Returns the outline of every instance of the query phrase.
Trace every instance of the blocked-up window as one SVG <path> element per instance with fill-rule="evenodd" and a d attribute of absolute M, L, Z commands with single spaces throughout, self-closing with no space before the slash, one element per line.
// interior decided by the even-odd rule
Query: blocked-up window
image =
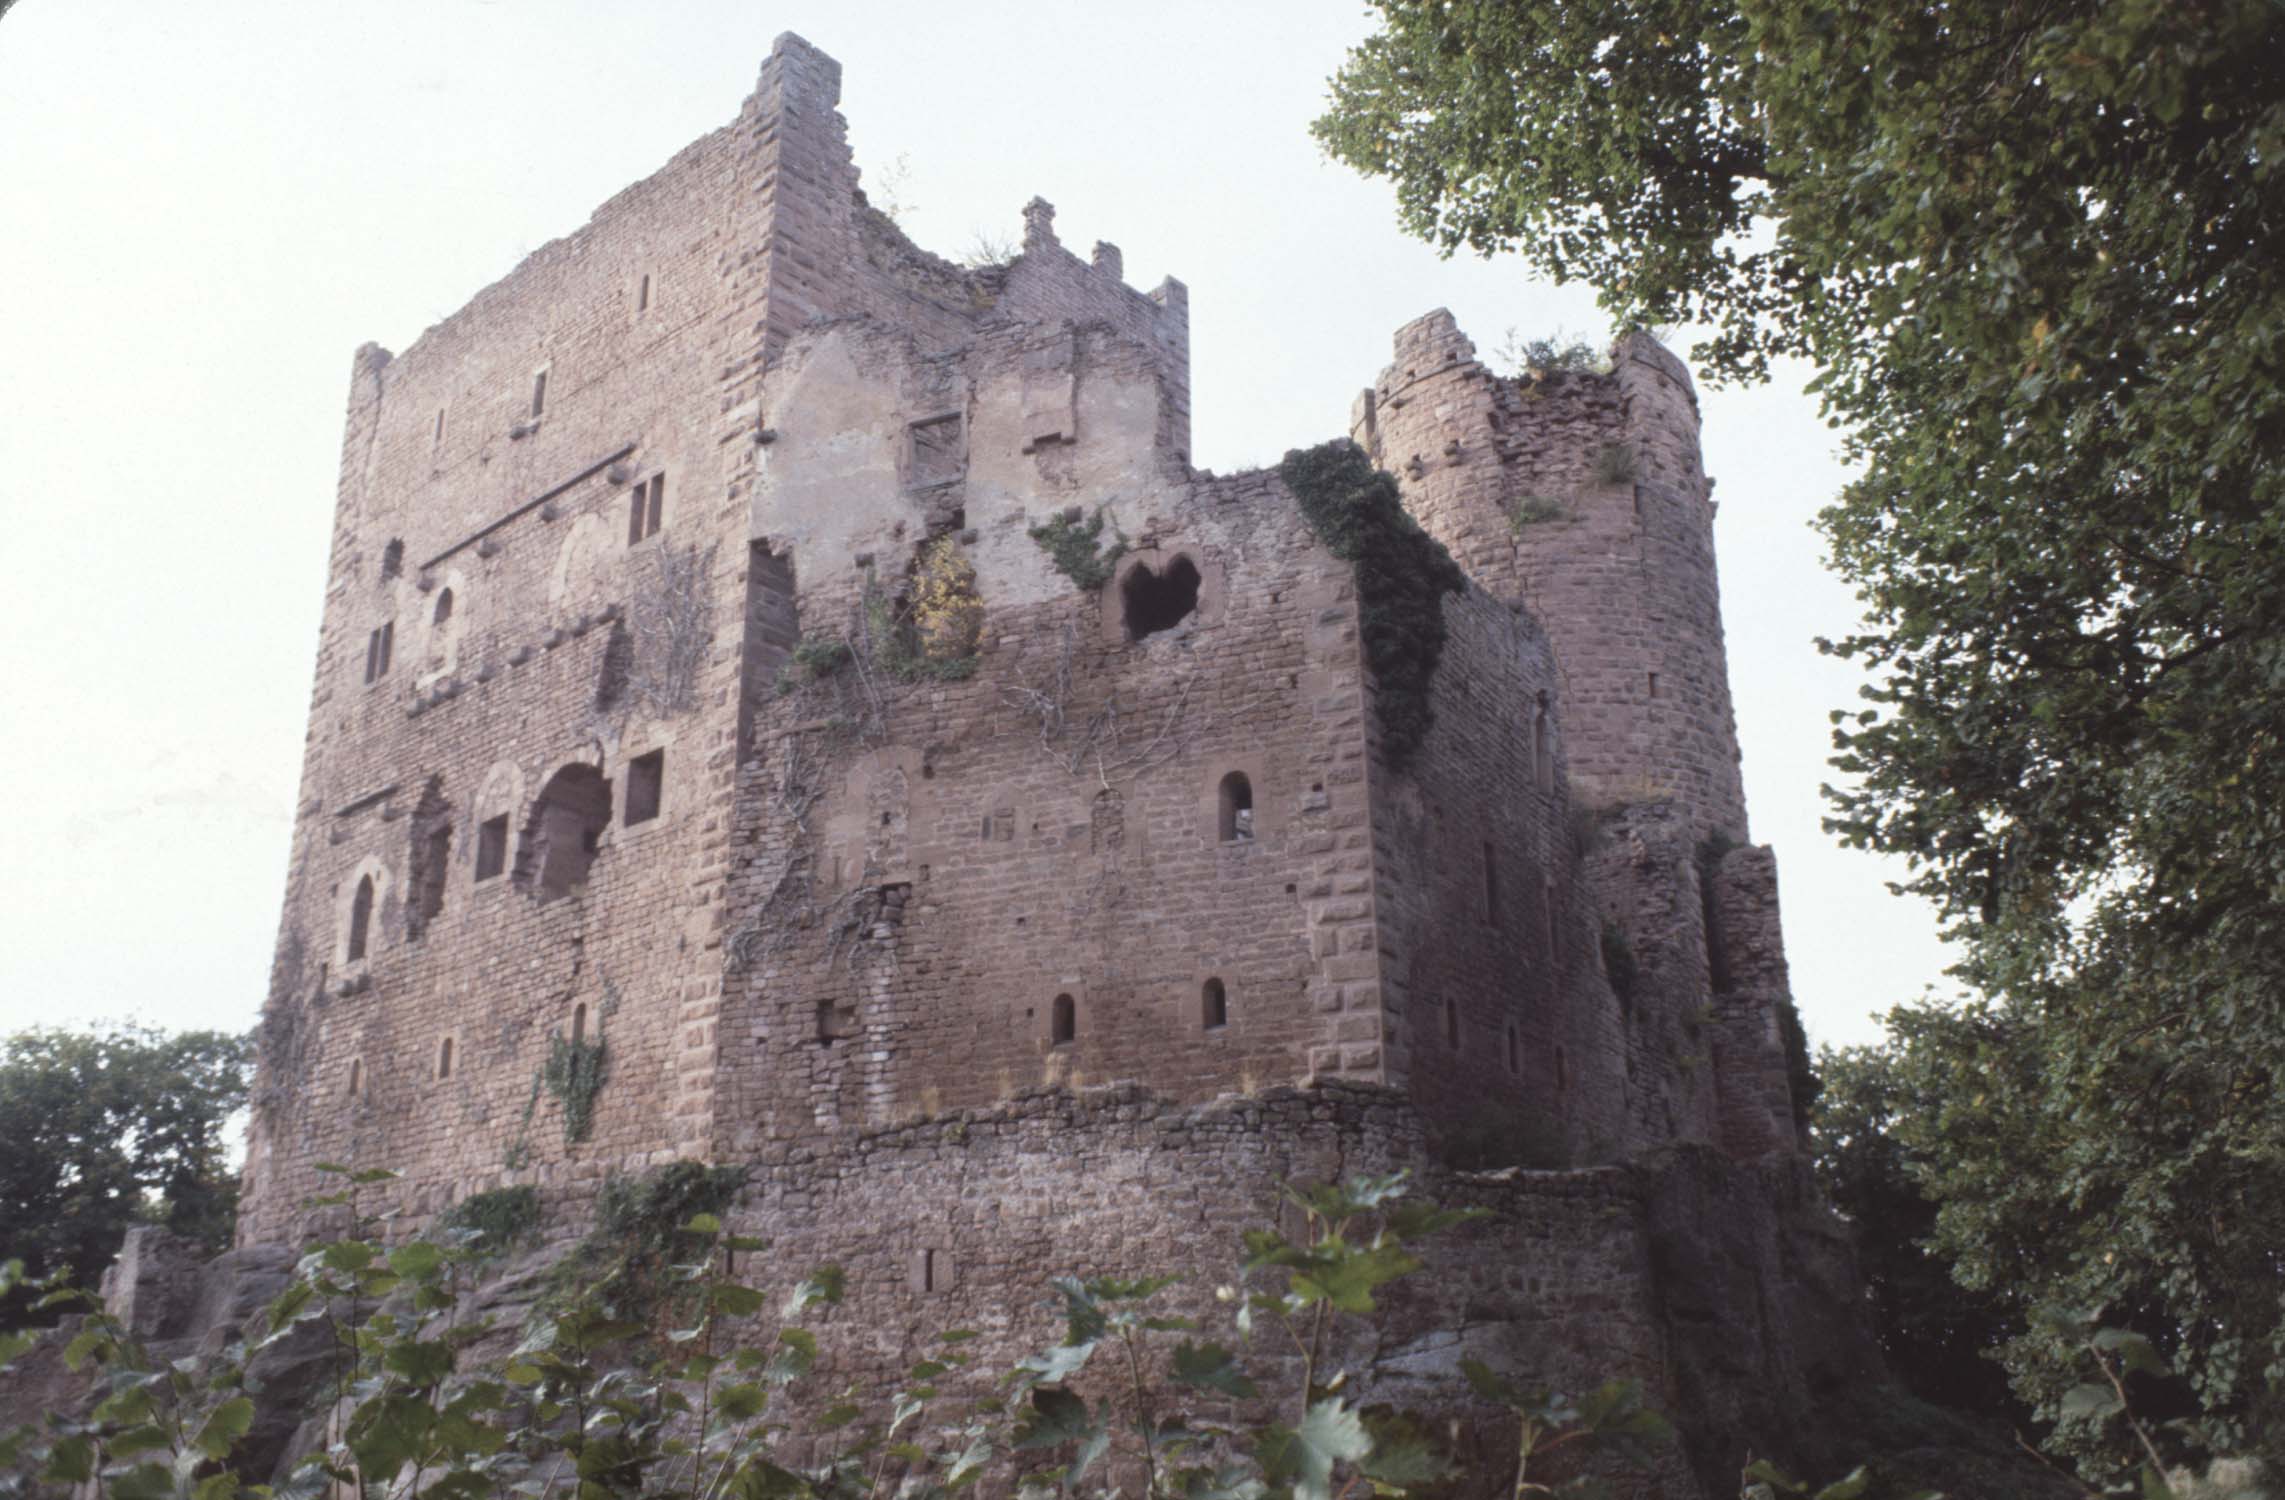
<path fill-rule="evenodd" d="M 368 875 L 361 877 L 352 900 L 347 950 L 348 961 L 355 962 L 364 959 L 367 953 L 375 895 L 373 879 Z"/>
<path fill-rule="evenodd" d="M 956 413 L 915 423 L 910 426 L 910 484 L 916 488 L 958 480 L 962 473 L 961 418 Z"/>
<path fill-rule="evenodd" d="M 663 794 L 664 749 L 659 749 L 635 758 L 628 763 L 623 823 L 630 826 L 655 819 L 661 810 Z"/>
<path fill-rule="evenodd" d="M 628 545 L 633 545 L 658 532 L 662 524 L 665 475 L 662 471 L 636 483 L 630 490 L 628 534 Z"/>
<path fill-rule="evenodd" d="M 474 877 L 475 881 L 484 881 L 499 876 L 506 869 L 509 827 L 509 816 L 504 813 L 479 825 Z"/>
<path fill-rule="evenodd" d="M 1249 778 L 1242 772 L 1232 771 L 1223 778 L 1218 787 L 1218 836 L 1221 842 L 1250 842 L 1254 836 L 1253 799 Z"/>
<path fill-rule="evenodd" d="M 375 628 L 369 635 L 364 681 L 369 686 L 386 674 L 390 666 L 393 653 L 393 620 Z"/>

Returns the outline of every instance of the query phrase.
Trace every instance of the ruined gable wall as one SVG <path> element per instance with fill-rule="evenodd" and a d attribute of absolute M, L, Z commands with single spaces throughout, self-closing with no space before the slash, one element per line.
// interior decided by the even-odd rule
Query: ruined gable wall
<path fill-rule="evenodd" d="M 466 1191 L 497 1183 L 520 1141 L 542 1181 L 598 1176 L 606 1163 L 643 1162 L 703 1139 L 706 1099 L 680 1090 L 689 1045 L 680 1010 L 718 962 L 700 948 L 712 915 L 702 886 L 723 845 L 708 767 L 734 726 L 721 679 L 736 670 L 744 513 L 727 505 L 715 433 L 727 287 L 742 231 L 735 194 L 754 166 L 734 130 L 710 136 L 604 206 L 582 230 L 544 248 L 394 360 L 371 349 L 357 367 L 277 987 L 267 1012 L 244 1238 L 286 1237 L 321 1159 L 390 1166 L 407 1174 L 398 1194 L 414 1221 Z M 531 895 L 533 804 L 552 772 L 574 762 L 598 768 L 613 786 L 611 820 L 584 891 L 541 905 Z M 608 1039 L 612 1075 L 591 1142 L 566 1146 L 555 1102 L 533 1094 L 534 1072 L 580 1005 Z M 624 824 L 628 759 L 663 748 L 668 762 L 660 817 Z M 634 483 L 666 476 L 660 531 L 630 546 L 627 520 Z M 363 959 L 346 957 L 356 882 L 369 875 L 380 891 Z M 480 824 L 507 815 L 507 871 L 475 880 Z M 364 682 L 371 631 L 387 623 L 394 637 L 388 671 Z M 670 651 L 659 636 L 668 615 L 692 646 Z M 399 572 L 384 582 L 381 558 L 394 542 Z M 433 890 L 442 910 L 422 921 L 422 890 Z M 445 1039 L 454 1049 L 451 1077 L 437 1077 Z M 534 421 L 533 372 L 548 380 Z"/>

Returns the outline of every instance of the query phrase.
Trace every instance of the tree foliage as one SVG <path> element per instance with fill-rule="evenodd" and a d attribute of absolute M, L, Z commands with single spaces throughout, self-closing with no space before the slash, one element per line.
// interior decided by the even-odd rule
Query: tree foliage
<path fill-rule="evenodd" d="M 38 1275 L 63 1271 L 90 1280 L 112 1259 L 133 1222 L 155 1222 L 220 1248 L 228 1242 L 235 1215 L 237 1179 L 224 1160 L 224 1124 L 246 1100 L 251 1051 L 247 1039 L 210 1031 L 169 1034 L 136 1026 L 102 1032 L 35 1029 L 0 1038 L 0 1260 L 20 1259 Z"/>
<path fill-rule="evenodd" d="M 2285 11 L 2266 0 L 1946 0 L 1911 7 L 1792 0 L 1378 0 L 1383 29 L 1348 59 L 1317 133 L 1338 158 L 1395 182 L 1405 224 L 1448 249 L 1515 250 L 1544 272 L 1592 281 L 1621 321 L 1697 322 L 1713 330 L 1697 353 L 1718 377 L 1753 377 L 1775 356 L 1803 356 L 1863 475 L 1822 518 L 1835 565 L 1861 592 L 1864 628 L 1828 647 L 1867 669 L 1867 705 L 1838 717 L 1834 828 L 1850 843 L 1903 855 L 1964 943 L 1978 1004 L 1903 1012 L 1897 1035 L 1929 1089 L 1905 1124 L 1939 1211 L 1933 1243 L 1971 1285 L 2067 1304 L 2149 1333 L 2194 1392 L 2206 1442 L 2285 1445 L 2285 1323 L 2278 1294 L 2285 1226 L 2285 544 Z M 2049 1329 L 2010 1343 L 2016 1387 L 2052 1418 L 2075 1383 L 2073 1351 Z M 2100 1468 L 2119 1436 L 2066 1422 L 2058 1440 Z"/>

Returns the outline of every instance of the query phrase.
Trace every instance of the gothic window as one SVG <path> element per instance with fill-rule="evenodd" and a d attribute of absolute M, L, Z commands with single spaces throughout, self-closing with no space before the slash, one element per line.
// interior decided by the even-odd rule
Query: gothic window
<path fill-rule="evenodd" d="M 364 959 L 367 952 L 375 894 L 372 876 L 361 876 L 352 901 L 347 952 L 348 961 L 355 962 Z"/>

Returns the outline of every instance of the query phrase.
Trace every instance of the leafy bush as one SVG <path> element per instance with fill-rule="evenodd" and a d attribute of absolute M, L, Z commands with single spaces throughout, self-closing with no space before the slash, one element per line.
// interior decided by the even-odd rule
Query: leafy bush
<path fill-rule="evenodd" d="M 1508 509 L 1507 516 L 1512 528 L 1519 533 L 1539 523 L 1571 519 L 1571 511 L 1558 500 L 1542 495 L 1525 495 L 1518 498 Z"/>
<path fill-rule="evenodd" d="M 810 636 L 799 641 L 779 669 L 776 678 L 776 689 L 781 696 L 834 676 L 853 659 L 853 653 L 846 642 L 837 638 Z"/>
<path fill-rule="evenodd" d="M 690 1204 L 726 1202 L 736 1175 L 683 1163 L 606 1191 L 599 1229 L 672 1256 L 688 1313 L 642 1370 L 631 1368 L 646 1330 L 585 1287 L 547 1314 L 498 1365 L 461 1368 L 475 1330 L 460 1321 L 473 1251 L 424 1241 L 387 1248 L 367 1237 L 356 1193 L 391 1174 L 340 1170 L 353 1234 L 315 1247 L 262 1319 L 260 1347 L 322 1323 L 336 1352 L 334 1440 L 271 1490 L 231 1468 L 258 1414 L 238 1347 L 207 1363 L 159 1363 L 86 1293 L 58 1289 L 46 1299 L 87 1313 L 67 1355 L 74 1369 L 94 1369 L 109 1393 L 84 1421 L 65 1417 L 0 1438 L 0 1466 L 19 1492 L 93 1486 L 112 1500 L 237 1500 L 237 1496 L 318 1497 L 329 1487 L 449 1500 L 577 1492 L 581 1500 L 934 1500 L 974 1486 L 1002 1494 L 1047 1485 L 1173 1500 L 1326 1500 L 1356 1493 L 1395 1498 L 1437 1486 L 1455 1471 L 1425 1422 L 1351 1399 L 1348 1371 L 1332 1366 L 1336 1325 L 1375 1312 L 1381 1289 L 1420 1268 L 1411 1246 L 1472 1216 L 1406 1201 L 1401 1174 L 1289 1191 L 1292 1228 L 1247 1231 L 1239 1281 L 1221 1292 L 1233 1340 L 1160 1305 L 1171 1278 L 1062 1278 L 1051 1283 L 1064 1312 L 1060 1339 L 1006 1371 L 994 1395 L 963 1348 L 976 1334 L 949 1329 L 884 1397 L 837 1400 L 799 1429 L 778 1414 L 825 1394 L 808 1388 L 822 1350 L 810 1316 L 842 1299 L 844 1276 L 829 1265 L 800 1280 L 782 1305 L 782 1326 L 757 1323 L 765 1298 L 728 1268 L 766 1248 Z M 1616 1381 L 1577 1397 L 1527 1390 L 1470 1359 L 1468 1385 L 1520 1434 L 1514 1493 L 1586 1494 L 1586 1480 L 1549 1481 L 1546 1456 L 1557 1451 L 1638 1455 L 1667 1436 L 1632 1384 Z M 1253 1332 L 1272 1333 L 1273 1379 L 1247 1357 Z M 27 1348 L 28 1335 L 0 1340 L 0 1363 Z M 0 1291 L 21 1271 L 0 1269 Z"/>
<path fill-rule="evenodd" d="M 474 1193 L 450 1207 L 439 1219 L 439 1227 L 448 1239 L 466 1242 L 486 1254 L 497 1254 L 513 1247 L 536 1231 L 541 1219 L 541 1206 L 536 1189 L 527 1184 Z"/>
<path fill-rule="evenodd" d="M 608 1076 L 608 1053 L 600 1032 L 592 1042 L 557 1035 L 552 1038 L 548 1057 L 542 1067 L 541 1079 L 550 1094 L 563 1108 L 565 1141 L 570 1144 L 586 1140 L 591 1133 L 595 1102 Z"/>

